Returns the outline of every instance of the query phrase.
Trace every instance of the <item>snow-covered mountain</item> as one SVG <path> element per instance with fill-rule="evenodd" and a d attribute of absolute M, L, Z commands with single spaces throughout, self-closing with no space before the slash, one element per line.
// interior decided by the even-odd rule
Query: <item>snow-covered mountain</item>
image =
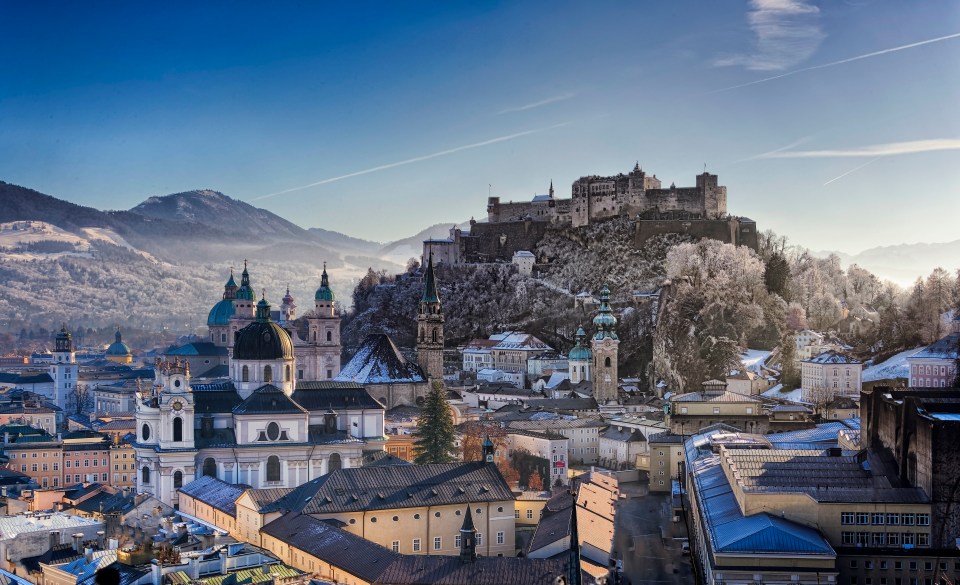
<path fill-rule="evenodd" d="M 833 251 L 822 251 L 812 252 L 819 257 L 826 257 L 831 254 L 835 254 L 839 257 L 844 268 L 852 264 L 856 264 L 872 272 L 882 279 L 888 279 L 903 286 L 909 286 L 919 277 L 925 278 L 937 267 L 941 267 L 952 273 L 960 268 L 960 240 L 943 243 L 930 243 L 900 244 L 871 248 L 854 255 Z"/>

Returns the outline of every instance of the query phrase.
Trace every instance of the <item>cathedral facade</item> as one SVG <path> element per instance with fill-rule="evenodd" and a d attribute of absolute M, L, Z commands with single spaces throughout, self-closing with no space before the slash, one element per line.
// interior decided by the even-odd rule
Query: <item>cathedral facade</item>
<path fill-rule="evenodd" d="M 293 487 L 337 469 L 359 466 L 365 451 L 381 451 L 384 444 L 384 408 L 358 383 L 332 381 L 340 370 L 340 323 L 334 308 L 334 298 L 324 269 L 313 312 L 307 316 L 307 339 L 301 338 L 295 325 L 295 302 L 288 292 L 276 317 L 265 297 L 255 304 L 246 264 L 238 287 L 231 274 L 222 299 L 212 308 L 208 322 L 212 342 L 229 349 L 229 377 L 209 383 L 192 383 L 188 362 L 157 359 L 153 385 L 140 390 L 136 399 L 136 431 L 137 491 L 149 493 L 168 504 L 177 506 L 178 488 L 205 474 L 229 483 L 243 483 L 257 488 Z"/>

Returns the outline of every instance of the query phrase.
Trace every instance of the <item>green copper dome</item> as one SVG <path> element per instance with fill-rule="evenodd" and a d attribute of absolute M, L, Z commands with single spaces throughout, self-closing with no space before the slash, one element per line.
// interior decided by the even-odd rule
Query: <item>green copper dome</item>
<path fill-rule="evenodd" d="M 106 351 L 106 356 L 127 356 L 132 354 L 131 350 L 122 340 L 121 332 L 118 330 L 115 334 L 115 342 L 108 347 Z"/>
<path fill-rule="evenodd" d="M 596 340 L 611 339 L 618 340 L 615 330 L 618 320 L 613 314 L 609 301 L 610 293 L 608 286 L 604 285 L 601 290 L 600 295 L 600 306 L 597 316 L 594 318 L 593 323 L 597 330 L 593 338 Z"/>
<path fill-rule="evenodd" d="M 326 301 L 331 302 L 335 301 L 335 296 L 329 285 L 328 275 L 326 269 L 326 263 L 324 263 L 324 268 L 321 277 L 321 285 L 317 290 L 315 296 L 315 301 Z"/>
<path fill-rule="evenodd" d="M 583 342 L 586 335 L 584 330 L 581 326 L 576 333 L 576 343 L 569 353 L 568 360 L 573 361 L 592 361 L 592 352 Z"/>
<path fill-rule="evenodd" d="M 208 326 L 225 326 L 229 324 L 229 320 L 235 313 L 235 307 L 232 300 L 224 299 L 216 303 L 209 313 L 207 323 Z"/>
<path fill-rule="evenodd" d="M 249 272 L 248 272 L 246 259 L 244 262 L 244 269 L 241 275 L 241 282 L 240 286 L 236 291 L 236 299 L 249 301 L 253 301 L 255 297 L 255 294 L 250 284 Z"/>

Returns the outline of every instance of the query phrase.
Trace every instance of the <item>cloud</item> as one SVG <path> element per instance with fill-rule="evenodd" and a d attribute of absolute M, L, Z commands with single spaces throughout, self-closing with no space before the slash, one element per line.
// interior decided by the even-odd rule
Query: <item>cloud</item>
<path fill-rule="evenodd" d="M 714 61 L 714 66 L 741 66 L 753 71 L 781 71 L 805 60 L 811 56 L 825 37 L 820 25 L 820 11 L 818 7 L 809 4 L 804 0 L 750 0 L 751 8 L 747 16 L 749 25 L 755 36 L 755 50 L 749 54 L 738 54 L 721 57 Z"/>
<path fill-rule="evenodd" d="M 342 175 L 329 178 L 257 197 L 251 200 L 256 201 L 335 182 L 351 178 L 420 162 L 449 155 L 463 151 L 508 141 L 568 125 L 569 121 L 545 127 L 519 132 L 483 141 L 456 147 L 391 163 L 376 166 Z"/>
<path fill-rule="evenodd" d="M 815 158 L 841 158 L 884 157 L 929 152 L 953 150 L 960 150 L 960 139 L 934 139 L 887 143 L 849 149 L 835 150 L 808 150 L 804 151 L 778 150 L 758 155 L 757 159 L 792 159 Z"/>
<path fill-rule="evenodd" d="M 573 98 L 577 94 L 571 93 L 562 94 L 520 106 L 505 109 L 498 112 L 498 115 L 523 111 L 537 108 L 554 103 L 567 100 Z"/>
<path fill-rule="evenodd" d="M 812 135 L 811 136 L 803 137 L 791 143 L 773 150 L 759 154 L 750 156 L 734 161 L 734 163 L 740 163 L 759 159 L 772 158 L 771 155 L 790 150 L 804 143 L 808 142 L 812 139 Z"/>
<path fill-rule="evenodd" d="M 960 38 L 960 32 L 948 35 L 934 38 L 868 53 L 828 63 L 807 67 L 765 78 L 708 92 L 708 95 L 732 90 L 759 84 L 805 72 L 832 67 L 844 64 L 913 48 L 957 38 Z"/>

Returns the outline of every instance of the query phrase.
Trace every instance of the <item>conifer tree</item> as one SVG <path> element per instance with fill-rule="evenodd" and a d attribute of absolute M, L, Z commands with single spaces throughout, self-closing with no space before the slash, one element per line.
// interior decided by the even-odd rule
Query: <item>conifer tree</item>
<path fill-rule="evenodd" d="M 416 464 L 441 463 L 455 462 L 455 432 L 452 416 L 446 400 L 443 384 L 435 380 L 426 399 L 420 415 L 417 420 L 417 427 L 413 434 L 415 438 Z"/>

